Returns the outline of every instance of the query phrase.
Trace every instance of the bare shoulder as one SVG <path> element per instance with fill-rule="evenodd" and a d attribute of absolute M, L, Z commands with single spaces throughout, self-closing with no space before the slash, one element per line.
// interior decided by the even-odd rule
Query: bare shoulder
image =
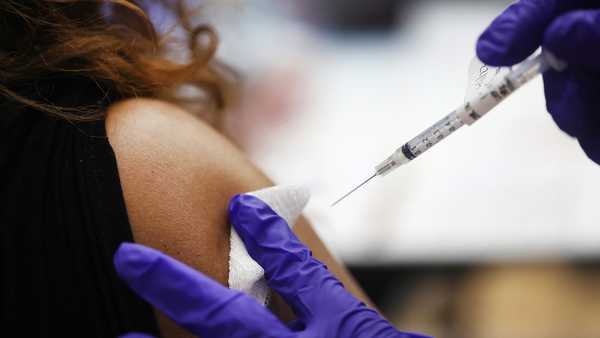
<path fill-rule="evenodd" d="M 177 129 L 181 132 L 174 135 L 169 135 L 171 142 L 178 142 L 183 140 L 176 135 L 181 135 L 191 131 L 200 132 L 197 137 L 214 137 L 218 139 L 218 133 L 200 120 L 177 106 L 168 102 L 152 99 L 140 98 L 121 101 L 108 108 L 106 123 L 107 134 L 112 143 L 119 144 L 123 142 L 129 142 L 137 140 L 141 137 L 144 142 L 150 141 L 152 137 L 161 136 L 171 133 L 173 129 Z M 165 144 L 169 143 L 169 140 L 156 140 L 156 143 Z"/>
<path fill-rule="evenodd" d="M 219 169 L 214 164 L 228 165 L 230 161 L 238 163 L 243 162 L 247 163 L 242 153 L 218 132 L 198 118 L 171 103 L 150 99 L 131 99 L 119 103 L 109 108 L 106 123 L 107 134 L 110 142 L 116 152 L 120 152 L 128 156 L 123 160 L 135 159 L 142 155 L 149 160 L 161 160 L 160 163 L 151 163 L 155 165 L 176 163 L 179 168 L 189 165 L 208 165 L 202 169 Z M 146 163 L 135 163 L 140 166 Z M 165 169 L 161 167 L 153 169 Z"/>
<path fill-rule="evenodd" d="M 151 99 L 134 99 L 121 102 L 109 108 L 106 121 L 107 136 L 115 154 L 127 209 L 136 241 L 159 249 L 206 273 L 221 282 L 226 283 L 228 272 L 229 228 L 226 223 L 226 209 L 229 198 L 238 193 L 268 185 L 268 181 L 250 164 L 239 150 L 210 126 L 173 104 Z"/>

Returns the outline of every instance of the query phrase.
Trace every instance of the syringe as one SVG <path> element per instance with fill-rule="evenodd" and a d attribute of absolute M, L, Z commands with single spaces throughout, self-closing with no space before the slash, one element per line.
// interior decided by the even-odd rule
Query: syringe
<path fill-rule="evenodd" d="M 398 167 L 411 161 L 428 150 L 466 124 L 471 125 L 526 83 L 551 67 L 560 71 L 567 65 L 546 51 L 542 52 L 516 66 L 506 75 L 487 87 L 486 91 L 468 100 L 448 115 L 400 147 L 390 156 L 375 167 L 375 173 L 331 205 L 334 206 L 376 176 L 385 176 Z"/>

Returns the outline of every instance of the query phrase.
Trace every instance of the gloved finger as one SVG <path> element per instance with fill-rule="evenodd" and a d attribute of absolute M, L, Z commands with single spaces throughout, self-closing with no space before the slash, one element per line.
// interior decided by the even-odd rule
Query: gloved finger
<path fill-rule="evenodd" d="M 561 60 L 566 62 L 571 67 L 575 67 L 582 66 L 588 69 L 600 71 L 600 10 L 576 10 L 561 15 L 554 20 L 552 22 L 545 31 L 543 41 L 544 48 L 546 48 Z"/>
<path fill-rule="evenodd" d="M 141 333 L 130 333 L 117 337 L 120 338 L 156 338 L 156 337 L 149 335 Z"/>
<path fill-rule="evenodd" d="M 568 69 L 562 72 L 549 71 L 544 74 L 544 89 L 545 93 L 547 110 L 552 116 L 559 128 L 571 136 L 578 138 L 590 134 L 596 133 L 600 128 L 600 115 L 598 109 L 600 102 L 596 89 L 600 83 L 600 77 L 596 74 L 576 69 Z"/>
<path fill-rule="evenodd" d="M 566 11 L 585 7 L 585 0 L 571 0 L 567 1 L 555 0 L 521 0 L 509 6 L 503 13 L 498 16 L 482 34 L 478 40 L 476 49 L 479 59 L 486 64 L 494 66 L 509 66 L 521 62 L 534 52 L 542 43 L 545 30 L 555 17 Z"/>
<path fill-rule="evenodd" d="M 312 311 L 302 299 L 313 288 L 321 286 L 316 279 L 331 276 L 325 265 L 313 258 L 311 252 L 295 235 L 291 230 L 286 221 L 261 200 L 253 196 L 244 194 L 233 197 L 229 205 L 229 219 L 244 243 L 249 254 L 265 271 L 265 275 L 268 285 L 279 293 L 294 310 L 300 318 L 304 318 Z"/>
<path fill-rule="evenodd" d="M 119 248 L 114 257 L 114 263 L 119 276 L 140 296 L 161 310 L 176 322 L 194 334 L 206 337 L 235 337 L 239 338 L 260 337 L 290 337 L 290 331 L 261 305 L 251 298 L 239 292 L 228 289 L 197 271 L 178 261 L 153 249 L 136 244 L 124 243 Z"/>

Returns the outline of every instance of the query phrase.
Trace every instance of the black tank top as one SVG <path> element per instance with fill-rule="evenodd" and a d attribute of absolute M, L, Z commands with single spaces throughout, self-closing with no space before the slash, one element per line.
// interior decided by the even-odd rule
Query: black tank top
<path fill-rule="evenodd" d="M 114 337 L 132 331 L 143 332 L 158 335 L 157 324 L 151 307 L 131 292 L 118 277 L 113 266 L 113 255 L 120 243 L 133 240 L 123 197 L 114 154 L 108 142 L 103 121 L 80 123 L 72 123 L 30 110 L 6 110 L 0 108 L 0 322 L 0 336 L 12 331 L 19 337 Z M 78 92 L 68 91 L 67 99 L 86 97 L 85 90 Z"/>

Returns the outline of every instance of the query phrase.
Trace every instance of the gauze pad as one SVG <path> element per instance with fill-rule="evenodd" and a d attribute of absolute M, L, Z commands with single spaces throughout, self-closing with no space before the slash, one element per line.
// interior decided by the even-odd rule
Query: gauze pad
<path fill-rule="evenodd" d="M 229 287 L 232 289 L 240 290 L 254 297 L 262 304 L 266 304 L 268 295 L 268 287 L 263 277 L 264 271 L 261 266 L 250 257 L 241 239 L 232 226 L 230 239 Z M 247 194 L 258 198 L 268 205 L 287 222 L 290 227 L 293 227 L 296 221 L 301 214 L 310 197 L 308 189 L 298 186 L 276 186 L 248 193 Z"/>

